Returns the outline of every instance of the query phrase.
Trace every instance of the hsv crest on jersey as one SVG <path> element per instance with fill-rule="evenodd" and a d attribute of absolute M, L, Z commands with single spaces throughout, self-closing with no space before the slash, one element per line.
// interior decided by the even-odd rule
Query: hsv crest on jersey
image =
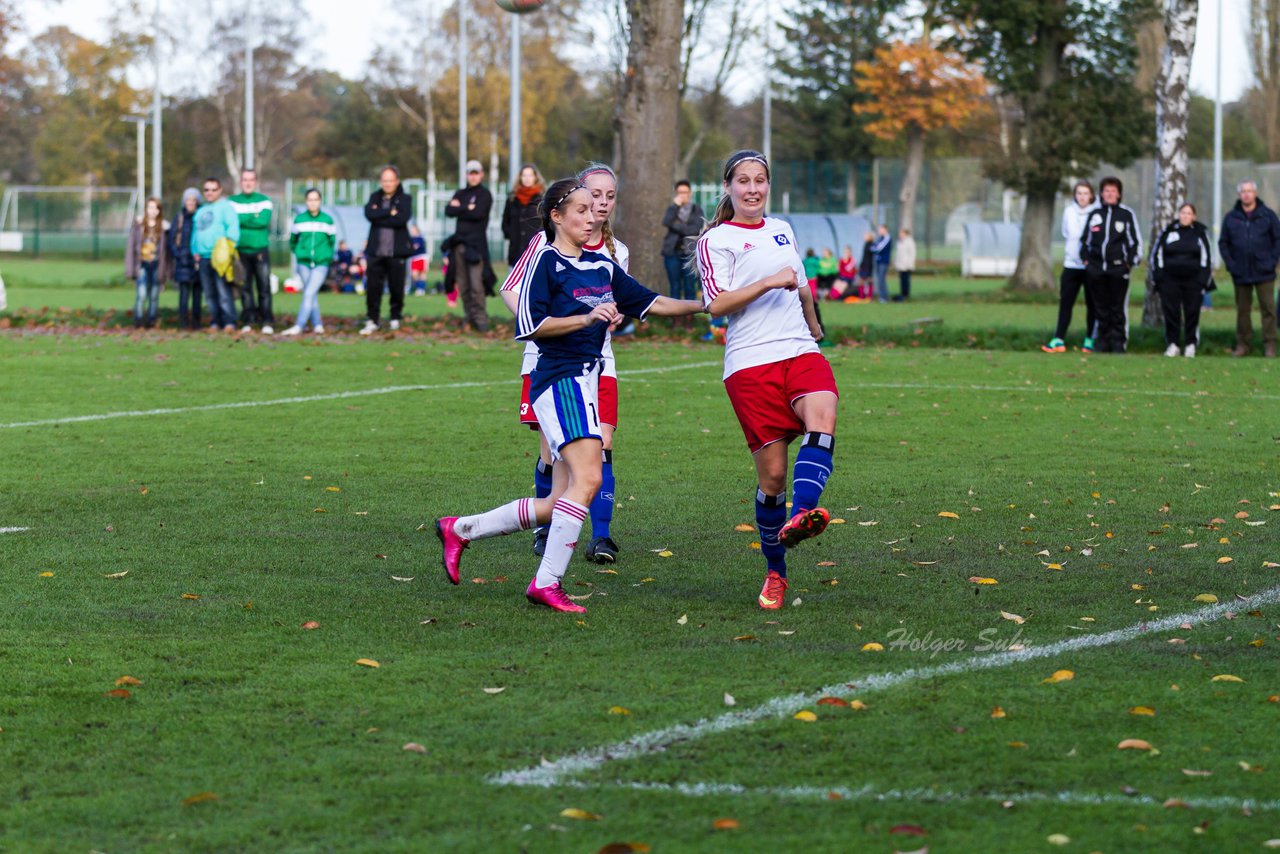
<path fill-rule="evenodd" d="M 778 245 L 782 246 L 789 245 L 789 241 L 788 237 L 784 234 L 774 234 L 774 238 Z"/>

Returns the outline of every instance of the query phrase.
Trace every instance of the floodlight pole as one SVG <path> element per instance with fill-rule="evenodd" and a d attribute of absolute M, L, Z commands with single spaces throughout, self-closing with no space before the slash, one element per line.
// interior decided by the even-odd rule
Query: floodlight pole
<path fill-rule="evenodd" d="M 152 196 L 162 199 L 162 92 L 161 87 L 160 22 L 161 4 L 160 0 L 156 0 L 153 30 L 153 41 L 152 46 L 154 70 L 154 81 L 152 115 Z"/>
<path fill-rule="evenodd" d="M 517 186 L 522 165 L 521 113 L 521 36 L 520 15 L 510 14 L 510 29 L 510 116 L 509 169 L 509 188 L 514 190 Z"/>
<path fill-rule="evenodd" d="M 254 4 L 252 0 L 246 5 L 245 22 L 245 102 L 244 125 L 244 149 L 242 169 L 254 169 L 254 148 L 255 144 L 254 109 L 253 28 L 253 14 Z"/>
<path fill-rule="evenodd" d="M 468 46 L 467 13 L 465 0 L 458 1 L 459 28 L 459 52 L 458 56 L 459 76 L 459 134 L 458 157 L 458 183 L 460 187 L 466 185 L 466 176 L 465 165 L 468 159 L 467 146 L 467 123 L 468 115 L 467 102 Z"/>
<path fill-rule="evenodd" d="M 1213 168 L 1213 235 L 1219 237 L 1223 216 L 1223 121 L 1222 98 L 1222 45 L 1223 7 L 1225 0 L 1217 0 L 1216 45 L 1215 49 L 1216 61 L 1214 107 Z M 1214 250 L 1217 253 L 1217 241 L 1213 240 Z"/>

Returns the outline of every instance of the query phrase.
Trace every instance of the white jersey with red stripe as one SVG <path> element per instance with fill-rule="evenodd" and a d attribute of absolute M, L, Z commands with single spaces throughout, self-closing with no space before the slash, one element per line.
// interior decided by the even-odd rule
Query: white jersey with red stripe
<path fill-rule="evenodd" d="M 709 229 L 697 241 L 697 258 L 702 283 L 704 304 L 709 305 L 720 293 L 739 289 L 763 280 L 787 266 L 793 267 L 800 283 L 805 283 L 804 269 L 790 224 L 776 218 L 766 217 L 757 225 L 745 225 L 728 221 Z M 742 369 L 781 361 L 811 352 L 820 352 L 811 332 L 797 290 L 773 289 L 766 292 L 743 308 L 729 315 L 726 337 L 724 378 Z"/>
<path fill-rule="evenodd" d="M 537 254 L 538 250 L 547 244 L 545 232 L 540 230 L 533 237 L 525 250 L 512 268 L 502 286 L 501 291 L 519 293 L 521 283 L 528 265 Z M 532 340 L 527 342 L 523 353 L 521 371 L 522 376 L 529 375 L 536 365 L 540 351 L 536 343 Z M 617 374 L 610 334 L 606 337 L 602 353 L 604 361 L 602 375 L 616 378 Z M 629 272 L 629 249 L 624 243 L 614 238 L 616 262 L 624 272 Z M 610 255 L 603 239 L 599 245 L 583 245 L 584 250 Z"/>

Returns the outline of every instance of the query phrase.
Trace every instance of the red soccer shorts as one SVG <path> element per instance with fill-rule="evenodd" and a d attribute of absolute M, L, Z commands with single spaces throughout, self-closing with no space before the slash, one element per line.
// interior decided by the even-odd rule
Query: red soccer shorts
<path fill-rule="evenodd" d="M 829 363 L 820 353 L 808 353 L 790 359 L 739 370 L 724 380 L 730 401 L 742 427 L 750 452 L 754 454 L 765 446 L 777 441 L 788 441 L 804 433 L 804 425 L 792 406 L 797 399 L 813 393 L 828 392 L 839 395 Z"/>
<path fill-rule="evenodd" d="M 599 377 L 598 400 L 601 423 L 608 424 L 616 429 L 618 421 L 618 390 L 616 377 L 603 376 Z M 529 397 L 531 381 L 529 375 L 523 375 L 519 418 L 519 422 L 535 430 L 540 429 L 538 420 Z"/>

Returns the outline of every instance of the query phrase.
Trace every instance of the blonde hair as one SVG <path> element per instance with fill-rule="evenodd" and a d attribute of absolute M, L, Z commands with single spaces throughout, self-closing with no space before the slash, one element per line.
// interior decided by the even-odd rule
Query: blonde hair
<path fill-rule="evenodd" d="M 771 179 L 771 171 L 767 160 L 764 155 L 756 151 L 748 149 L 744 149 L 733 153 L 726 160 L 723 175 L 723 184 L 727 186 L 737 166 L 746 161 L 754 161 L 762 164 L 766 172 L 766 178 Z M 704 234 L 711 229 L 731 219 L 733 215 L 733 205 L 727 190 L 718 201 L 713 216 L 706 224 L 701 233 Z"/>
<path fill-rule="evenodd" d="M 611 167 L 604 163 L 592 161 L 577 175 L 577 179 L 580 184 L 585 184 L 585 180 L 591 175 L 599 173 L 607 174 L 613 181 L 616 189 L 618 182 L 617 175 Z M 606 219 L 601 226 L 601 234 L 611 258 L 616 264 L 618 260 L 616 246 L 616 240 L 613 233 L 610 219 Z"/>

